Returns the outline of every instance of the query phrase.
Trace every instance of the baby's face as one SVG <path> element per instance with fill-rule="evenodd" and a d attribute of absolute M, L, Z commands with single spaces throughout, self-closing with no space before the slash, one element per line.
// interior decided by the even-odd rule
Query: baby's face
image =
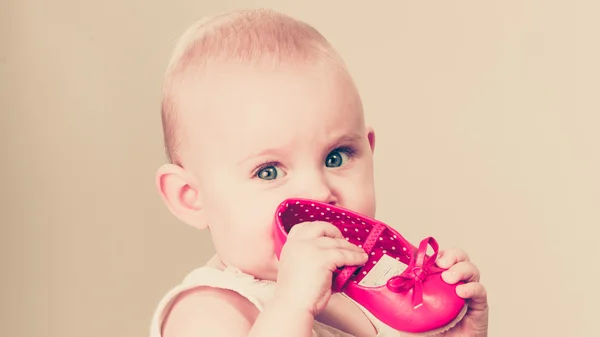
<path fill-rule="evenodd" d="M 277 273 L 277 261 L 274 255 L 271 230 L 276 206 L 286 198 L 295 197 L 309 198 L 342 206 L 369 216 L 374 216 L 375 204 L 372 155 L 375 135 L 365 127 L 360 100 L 354 88 L 339 75 L 308 66 L 280 67 L 276 70 L 228 66 L 212 67 L 201 84 L 190 86 L 188 95 L 196 98 L 181 102 L 186 112 L 185 123 L 187 168 L 197 179 L 203 209 L 217 252 L 223 261 L 257 277 L 275 280 Z M 210 115 L 201 116 L 197 111 L 210 111 Z"/>

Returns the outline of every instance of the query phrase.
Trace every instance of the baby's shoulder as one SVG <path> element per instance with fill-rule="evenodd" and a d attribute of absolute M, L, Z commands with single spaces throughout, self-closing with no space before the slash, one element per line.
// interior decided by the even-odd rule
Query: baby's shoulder
<path fill-rule="evenodd" d="M 199 286 L 181 293 L 175 299 L 163 322 L 162 337 L 195 337 L 204 335 L 209 336 L 240 336 L 248 333 L 255 321 L 259 313 L 255 305 L 235 291 L 207 286 Z"/>

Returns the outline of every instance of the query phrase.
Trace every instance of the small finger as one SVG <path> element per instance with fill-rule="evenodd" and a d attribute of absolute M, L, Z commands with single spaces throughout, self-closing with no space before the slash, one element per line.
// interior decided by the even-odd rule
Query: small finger
<path fill-rule="evenodd" d="M 354 244 L 349 242 L 345 239 L 339 239 L 346 242 L 342 244 L 342 248 L 358 252 L 363 253 L 365 253 L 365 251 L 362 247 L 358 247 L 358 246 Z"/>
<path fill-rule="evenodd" d="M 487 292 L 485 288 L 481 283 L 477 282 L 472 282 L 470 283 L 463 284 L 456 287 L 456 292 L 458 296 L 465 299 L 469 299 L 469 306 L 476 310 L 482 310 L 486 309 L 488 305 L 487 300 Z"/>
<path fill-rule="evenodd" d="M 470 261 L 468 254 L 464 250 L 456 248 L 445 250 L 440 252 L 436 262 L 437 265 L 442 268 L 449 268 L 456 263 L 466 261 Z"/>
<path fill-rule="evenodd" d="M 357 246 L 347 241 L 346 239 L 340 238 L 321 237 L 316 239 L 316 243 L 319 248 L 330 249 L 345 249 L 357 252 L 364 252 L 364 249 L 360 248 Z"/>
<path fill-rule="evenodd" d="M 300 240 L 309 240 L 321 237 L 339 238 L 343 238 L 341 231 L 333 225 L 326 222 L 316 221 L 314 222 L 306 222 L 298 224 L 292 227 L 288 235 L 288 239 L 292 238 Z"/>
<path fill-rule="evenodd" d="M 480 279 L 480 272 L 478 268 L 474 264 L 470 262 L 459 262 L 452 266 L 447 270 L 442 273 L 442 279 L 449 284 L 454 284 L 460 281 L 471 282 L 478 282 Z"/>
<path fill-rule="evenodd" d="M 368 260 L 368 255 L 364 251 L 362 252 L 355 251 L 343 249 L 339 249 L 335 250 L 329 250 L 329 260 L 331 263 L 331 269 L 332 271 L 338 268 L 346 266 L 357 266 L 364 265 Z"/>

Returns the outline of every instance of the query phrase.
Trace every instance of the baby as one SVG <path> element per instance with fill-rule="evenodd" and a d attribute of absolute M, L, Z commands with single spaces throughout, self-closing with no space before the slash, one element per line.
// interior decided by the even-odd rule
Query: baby
<path fill-rule="evenodd" d="M 151 337 L 246 336 L 266 337 L 325 336 L 399 336 L 399 332 L 388 327 L 343 293 L 331 293 L 332 273 L 337 267 L 363 265 L 368 259 L 363 250 L 345 240 L 337 228 L 326 222 L 309 222 L 294 226 L 284 247 L 280 261 L 275 257 L 272 227 L 275 208 L 287 197 L 306 198 L 341 206 L 375 218 L 375 200 L 373 170 L 374 130 L 365 125 L 361 100 L 353 81 L 342 60 L 326 39 L 310 26 L 280 13 L 267 10 L 245 10 L 206 19 L 191 27 L 179 41 L 167 70 L 162 107 L 162 117 L 165 141 L 170 163 L 161 167 L 156 176 L 157 187 L 168 209 L 180 220 L 194 227 L 210 231 L 216 254 L 206 265 L 193 271 L 160 302 L 152 321 Z M 456 289 L 458 296 L 468 299 L 469 308 L 464 319 L 444 336 L 487 336 L 488 309 L 485 289 L 479 282 L 479 272 L 460 249 L 441 252 L 437 265 L 448 269 L 442 276 L 450 284 L 465 281 Z"/>

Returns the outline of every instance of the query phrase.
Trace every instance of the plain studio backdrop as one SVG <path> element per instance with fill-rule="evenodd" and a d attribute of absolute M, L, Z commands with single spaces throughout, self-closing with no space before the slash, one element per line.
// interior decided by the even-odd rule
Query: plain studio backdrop
<path fill-rule="evenodd" d="M 163 73 L 176 38 L 194 21 L 203 16 L 240 8 L 265 6 L 290 14 L 318 28 L 344 56 L 362 93 L 368 120 L 377 130 L 376 167 L 378 218 L 398 228 L 412 243 L 433 234 L 444 248 L 456 246 L 466 249 L 481 270 L 491 306 L 490 336 L 597 336 L 599 254 L 596 249 L 600 223 L 600 95 L 600 45 L 599 5 L 577 1 L 362 1 L 320 0 L 303 1 L 185 0 L 160 1 L 2 0 L 0 7 L 0 143 L 2 149 L 0 223 L 1 295 L 0 336 L 63 337 L 147 336 L 152 311 L 162 295 L 192 269 L 204 263 L 213 251 L 207 234 L 180 224 L 164 207 L 153 186 L 154 171 L 164 162 L 159 107 Z"/>

